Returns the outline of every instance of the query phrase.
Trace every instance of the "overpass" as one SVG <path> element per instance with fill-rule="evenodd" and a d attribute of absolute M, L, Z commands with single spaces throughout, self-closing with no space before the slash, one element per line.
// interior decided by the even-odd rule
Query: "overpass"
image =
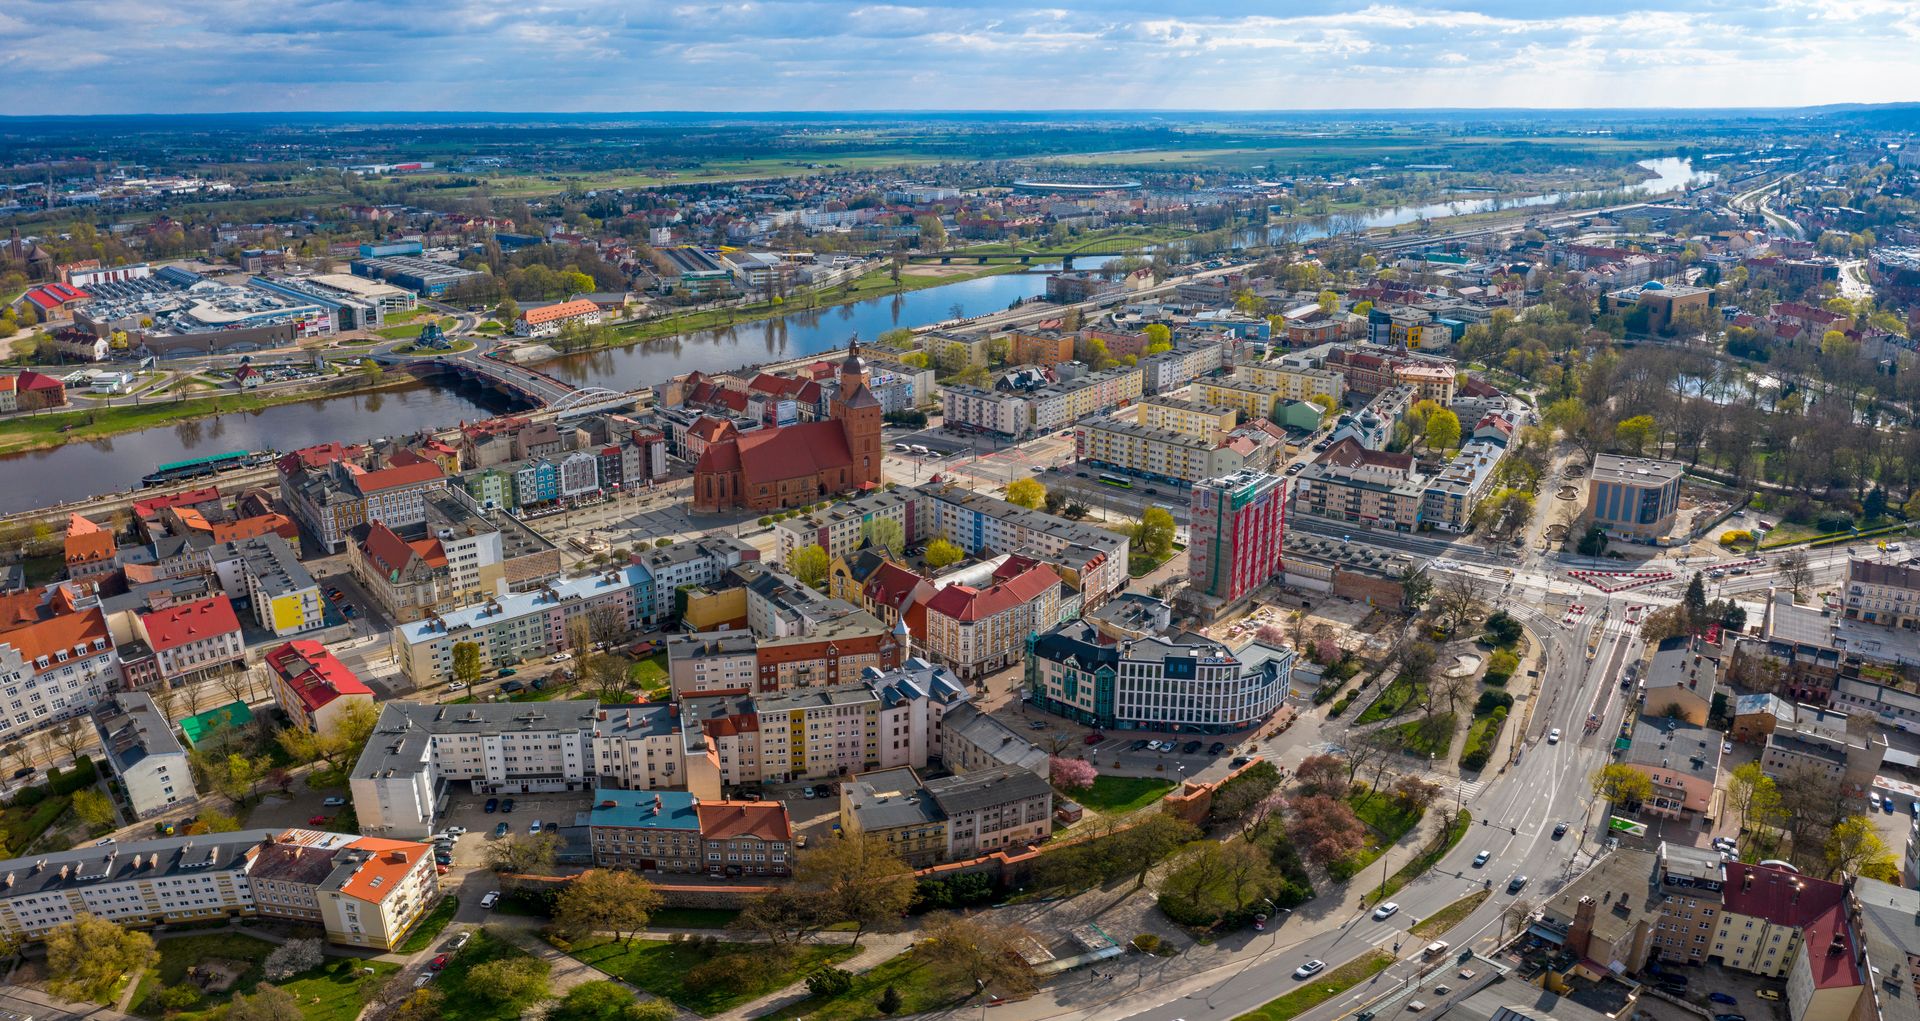
<path fill-rule="evenodd" d="M 1115 252 L 1071 251 L 1052 251 L 972 253 L 961 250 L 955 251 L 927 253 L 909 253 L 906 258 L 909 263 L 946 265 L 954 263 L 984 265 L 996 262 L 1015 262 L 1026 265 L 1036 262 L 1059 262 L 1064 269 L 1072 269 L 1073 258 L 1120 254 Z"/>
<path fill-rule="evenodd" d="M 543 371 L 494 356 L 492 352 L 482 355 L 472 352 L 409 361 L 403 366 L 411 373 L 422 376 L 449 374 L 477 383 L 564 417 L 631 403 L 632 395 L 598 387 L 579 387 Z"/>

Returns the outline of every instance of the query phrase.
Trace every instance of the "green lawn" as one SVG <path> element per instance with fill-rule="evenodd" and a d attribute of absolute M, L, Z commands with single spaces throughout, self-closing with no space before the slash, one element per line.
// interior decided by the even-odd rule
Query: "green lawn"
<path fill-rule="evenodd" d="M 415 953 L 427 949 L 453 919 L 459 907 L 459 901 L 456 896 L 446 895 L 438 902 L 426 917 L 421 920 L 399 949 L 403 953 Z"/>
<path fill-rule="evenodd" d="M 1126 814 L 1147 806 L 1159 800 L 1172 790 L 1174 785 L 1171 781 L 1147 777 L 1127 777 L 1100 775 L 1089 789 L 1072 793 L 1070 798 L 1085 808 L 1109 815 Z"/>
<path fill-rule="evenodd" d="M 1425 704 L 1427 697 L 1425 687 L 1405 678 L 1396 678 L 1356 721 L 1356 725 L 1362 725 L 1387 719 Z"/>
<path fill-rule="evenodd" d="M 1318 1005 L 1367 979 L 1388 967 L 1395 959 L 1391 953 L 1375 950 L 1362 957 L 1313 978 L 1292 991 L 1271 1001 L 1258 1009 L 1240 1016 L 1236 1021 L 1286 1021 Z"/>
<path fill-rule="evenodd" d="M 475 967 L 489 961 L 531 957 L 525 951 L 483 929 L 461 950 L 452 959 L 433 983 L 445 996 L 441 1015 L 452 1021 L 508 1021 L 522 1017 L 527 1004 L 497 1002 L 477 995 L 468 988 L 465 977 Z"/>
<path fill-rule="evenodd" d="M 417 337 L 423 330 L 426 324 L 421 322 L 411 322 L 400 325 L 388 326 L 372 331 L 375 335 L 389 339 L 405 339 Z M 456 325 L 457 320 L 451 317 L 438 319 L 442 331 L 450 330 Z"/>
<path fill-rule="evenodd" d="M 1483 889 L 1472 893 L 1441 909 L 1433 915 L 1419 921 L 1410 928 L 1410 934 L 1421 939 L 1432 939 L 1444 933 L 1464 920 L 1486 900 L 1491 896 L 1491 891 Z"/>
<path fill-rule="evenodd" d="M 437 356 L 445 354 L 459 353 L 471 350 L 475 347 L 473 342 L 464 338 L 455 338 L 448 347 L 439 349 L 429 348 L 420 348 L 412 344 L 401 345 L 393 349 L 393 353 L 401 355 Z"/>
<path fill-rule="evenodd" d="M 810 997 L 764 1017 L 763 1021 L 863 1021 L 883 1017 L 876 1004 L 890 984 L 900 997 L 901 1006 L 893 1016 L 903 1016 L 935 1010 L 953 1003 L 972 992 L 972 982 L 954 982 L 937 975 L 912 951 L 890 959 L 868 971 L 855 975 L 853 986 L 844 994 L 828 998 Z"/>
<path fill-rule="evenodd" d="M 1372 794 L 1366 784 L 1356 784 L 1348 800 L 1356 816 L 1374 832 L 1374 840 L 1365 847 L 1332 864 L 1328 871 L 1334 878 L 1342 880 L 1355 876 L 1376 860 L 1418 822 L 1420 813 L 1406 813 L 1391 798 Z"/>
<path fill-rule="evenodd" d="M 818 969 L 853 955 L 855 948 L 845 945 L 813 945 L 800 948 L 786 967 L 775 969 L 763 946 L 725 942 L 710 950 L 687 942 L 635 940 L 629 944 L 596 938 L 572 945 L 571 955 L 659 997 L 663 997 L 704 1016 L 717 1014 L 779 990 Z M 716 989 L 689 990 L 684 983 L 690 969 L 707 961 L 730 955 L 739 955 L 741 965 L 732 981 Z"/>
<path fill-rule="evenodd" d="M 136 1012 L 148 1017 L 159 1017 L 166 1011 L 148 999 L 163 987 L 177 985 L 187 980 L 188 969 L 203 960 L 218 958 L 250 963 L 248 970 L 233 986 L 234 991 L 250 991 L 262 980 L 262 962 L 276 947 L 270 942 L 234 931 L 155 939 L 159 962 L 141 976 L 139 988 L 132 1000 Z M 230 998 L 230 992 L 203 997 L 195 1006 L 205 1008 L 223 1004 Z"/>
<path fill-rule="evenodd" d="M 1376 904 L 1386 899 L 1429 870 L 1461 841 L 1471 827 L 1471 813 L 1463 810 L 1456 816 L 1456 820 L 1450 829 L 1439 835 L 1426 848 L 1421 855 L 1396 872 L 1363 900 Z"/>
<path fill-rule="evenodd" d="M 662 651 L 634 663 L 629 669 L 629 678 L 650 696 L 665 692 L 669 686 L 669 678 L 666 663 L 666 653 Z"/>
<path fill-rule="evenodd" d="M 52 795 L 34 805 L 11 808 L 0 811 L 0 838 L 4 838 L 4 845 L 22 854 L 67 811 L 71 803 L 70 795 Z"/>
<path fill-rule="evenodd" d="M 1414 720 L 1391 728 L 1397 733 L 1401 747 L 1413 754 L 1435 758 L 1446 757 L 1450 750 L 1455 724 L 1454 714 L 1437 714 L 1430 728 L 1425 720 Z"/>

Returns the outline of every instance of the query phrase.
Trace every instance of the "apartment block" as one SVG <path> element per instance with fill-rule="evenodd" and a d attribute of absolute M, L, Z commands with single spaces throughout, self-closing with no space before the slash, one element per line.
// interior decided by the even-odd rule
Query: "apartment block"
<path fill-rule="evenodd" d="M 97 704 L 92 714 L 93 727 L 111 771 L 123 787 L 135 817 L 143 819 L 195 801 L 198 797 L 185 749 L 181 745 L 170 722 L 160 712 L 150 696 L 140 691 L 113 695 Z"/>
<path fill-rule="evenodd" d="M 3 712 L 0 739 L 15 740 L 27 734 L 85 714 L 108 693 L 120 687 L 120 669 L 105 618 L 98 606 L 63 614 L 0 633 L 0 708 Z"/>
<path fill-rule="evenodd" d="M 974 556 L 991 551 L 1020 553 L 1059 567 L 1064 578 L 1081 592 L 1086 607 L 1092 608 L 1128 583 L 1128 539 L 1116 533 L 1033 510 L 946 483 L 926 483 L 914 488 L 923 503 L 917 518 L 919 529 L 908 541 L 921 542 L 942 535 Z"/>
<path fill-rule="evenodd" d="M 905 767 L 865 773 L 841 785 L 839 823 L 848 836 L 873 836 L 881 839 L 908 864 L 918 867 L 1026 847 L 1050 836 L 1052 825 L 1052 791 L 1045 780 L 1020 767 L 1000 766 L 922 783 L 913 770 Z"/>
<path fill-rule="evenodd" d="M 1191 400 L 1204 405 L 1228 408 L 1236 412 L 1242 421 L 1271 418 L 1281 401 L 1291 399 L 1280 387 L 1256 382 L 1244 377 L 1222 377 L 1196 380 L 1189 388 Z"/>
<path fill-rule="evenodd" d="M 1029 639 L 1025 683 L 1034 707 L 1106 730 L 1178 730 L 1199 733 L 1224 733 L 1242 729 L 1265 718 L 1281 705 L 1289 689 L 1294 657 L 1292 651 L 1252 642 L 1236 650 L 1187 631 L 1114 642 L 1085 620 L 1071 620 Z"/>
<path fill-rule="evenodd" d="M 294 725 L 311 733 L 329 735 L 337 731 L 343 716 L 355 704 L 373 707 L 374 693 L 322 644 L 311 640 L 295 640 L 268 651 L 261 659 L 268 671 L 275 703 Z"/>
<path fill-rule="evenodd" d="M 1845 617 L 1868 623 L 1905 630 L 1920 630 L 1920 569 L 1907 564 L 1887 563 L 1858 557 L 1849 559 L 1845 588 Z"/>
<path fill-rule="evenodd" d="M 1170 431 L 1203 440 L 1219 442 L 1238 425 L 1238 414 L 1232 409 L 1205 405 L 1170 397 L 1153 397 L 1144 400 L 1139 404 L 1137 421 L 1139 425 L 1150 429 Z"/>
<path fill-rule="evenodd" d="M 1228 605 L 1271 582 L 1282 573 L 1287 485 L 1285 478 L 1261 472 L 1241 471 L 1204 480 L 1194 487 L 1190 502 L 1190 536 L 1188 582 L 1191 591 Z"/>
<path fill-rule="evenodd" d="M 779 522 L 775 527 L 779 563 L 790 564 L 792 555 L 803 547 L 818 545 L 832 558 L 849 557 L 861 547 L 875 521 L 886 520 L 898 525 L 904 538 L 918 534 L 917 516 L 921 500 L 910 490 L 877 492 L 833 505 L 826 510 Z"/>
<path fill-rule="evenodd" d="M 1346 379 L 1341 373 L 1296 361 L 1296 355 L 1279 361 L 1244 363 L 1234 367 L 1235 375 L 1249 384 L 1273 388 L 1279 400 L 1308 401 L 1317 394 L 1332 399 L 1337 407 L 1343 401 L 1348 387 Z"/>
<path fill-rule="evenodd" d="M 1060 621 L 1061 580 L 1049 566 L 1016 555 L 999 566 L 985 589 L 957 583 L 941 588 L 925 605 L 926 635 L 924 647 L 933 659 L 955 669 L 963 679 L 991 672 L 1020 660 L 1028 634 L 1051 628 Z"/>
<path fill-rule="evenodd" d="M 465 641 L 478 646 L 483 671 L 553 654 L 573 644 L 572 622 L 585 619 L 590 627 L 620 635 L 637 629 L 645 618 L 644 609 L 653 602 L 653 580 L 644 566 L 631 565 L 558 580 L 535 591 L 511 593 L 440 615 L 396 626 L 391 633 L 390 645 L 402 671 L 416 687 L 437 686 L 453 678 L 453 647 Z"/>
<path fill-rule="evenodd" d="M 785 806 L 777 801 L 735 801 L 705 800 L 686 791 L 595 790 L 592 808 L 585 814 L 595 865 L 667 873 L 711 875 L 716 878 L 742 876 L 783 876 L 791 873 L 793 834 Z"/>
<path fill-rule="evenodd" d="M 1014 439 L 1025 438 L 1033 432 L 1033 412 L 1029 396 L 1024 392 L 1005 391 L 962 385 L 948 385 L 942 389 L 942 407 L 944 423 L 947 427 L 989 433 Z"/>
<path fill-rule="evenodd" d="M 136 615 L 134 621 L 135 634 L 155 653 L 162 678 L 172 685 L 206 677 L 241 663 L 246 655 L 239 621 L 227 596 L 219 595 Z"/>

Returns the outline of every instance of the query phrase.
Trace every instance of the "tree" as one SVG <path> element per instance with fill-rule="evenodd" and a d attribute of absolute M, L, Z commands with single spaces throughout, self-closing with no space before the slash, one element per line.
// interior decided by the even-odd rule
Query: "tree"
<path fill-rule="evenodd" d="M 631 681 L 627 660 L 609 653 L 592 654 L 582 662 L 581 677 L 587 682 L 595 700 L 603 704 L 613 704 L 626 700 L 631 686 Z"/>
<path fill-rule="evenodd" d="M 494 318 L 503 323 L 512 323 L 519 318 L 520 311 L 516 301 L 510 296 L 503 296 L 499 301 L 494 312 Z"/>
<path fill-rule="evenodd" d="M 805 983 L 811 995 L 824 998 L 842 995 L 853 987 L 853 974 L 840 968 L 827 967 L 814 972 L 806 978 Z"/>
<path fill-rule="evenodd" d="M 1702 576 L 1699 572 L 1695 572 L 1684 591 L 1681 606 L 1686 626 L 1690 628 L 1697 622 L 1704 618 L 1707 604 Z"/>
<path fill-rule="evenodd" d="M 553 918 L 556 930 L 572 941 L 597 932 L 611 932 L 614 938 L 628 944 L 645 927 L 653 912 L 660 906 L 662 898 L 652 884 L 636 873 L 595 868 L 574 878 L 556 898 Z"/>
<path fill-rule="evenodd" d="M 237 993 L 233 996 L 225 1016 L 228 1021 L 303 1021 L 305 1016 L 298 1002 L 293 995 L 274 985 L 263 983 L 258 985 L 252 994 Z"/>
<path fill-rule="evenodd" d="M 1146 325 L 1142 331 L 1146 341 L 1146 349 L 1149 354 L 1156 353 L 1153 349 L 1159 347 L 1163 350 L 1171 349 L 1172 331 L 1167 325 L 1158 323 Z"/>
<path fill-rule="evenodd" d="M 546 961 L 530 957 L 513 957 L 484 962 L 469 970 L 462 985 L 464 990 L 496 1004 L 526 1004 L 547 994 L 549 965 Z"/>
<path fill-rule="evenodd" d="M 429 986 L 412 990 L 396 1007 L 391 1017 L 391 1021 L 441 1021 L 444 996 L 440 989 Z"/>
<path fill-rule="evenodd" d="M 1149 557 L 1158 561 L 1165 561 L 1172 553 L 1177 531 L 1176 524 L 1170 512 L 1162 507 L 1149 507 L 1133 530 L 1133 543 Z"/>
<path fill-rule="evenodd" d="M 1897 882 L 1897 866 L 1871 820 L 1863 815 L 1849 815 L 1841 820 L 1828 835 L 1823 848 L 1824 859 L 1827 867 L 1825 879 L 1850 874 L 1863 874 L 1885 880 L 1889 874 L 1896 876 L 1892 881 Z"/>
<path fill-rule="evenodd" d="M 1732 771 L 1727 787 L 1726 805 L 1735 815 L 1741 832 L 1771 825 L 1776 821 L 1780 812 L 1780 796 L 1773 779 L 1767 776 L 1758 760 L 1743 764 Z"/>
<path fill-rule="evenodd" d="M 874 517 L 862 523 L 862 538 L 893 556 L 898 556 L 905 547 L 905 535 L 903 526 L 899 521 L 889 518 Z"/>
<path fill-rule="evenodd" d="M 320 966 L 323 962 L 323 944 L 319 939 L 294 939 L 275 948 L 267 957 L 263 965 L 264 976 L 270 981 L 279 982 L 298 974 Z"/>
<path fill-rule="evenodd" d="M 1047 489 L 1038 481 L 1031 478 L 1020 478 L 1009 484 L 1006 490 L 1006 499 L 1010 502 L 1028 509 L 1038 509 L 1046 503 Z"/>
<path fill-rule="evenodd" d="M 1142 889 L 1148 873 L 1155 864 L 1199 836 L 1196 828 L 1178 817 L 1157 811 L 1111 836 L 1109 849 L 1120 866 L 1114 870 L 1117 875 L 1134 875 L 1134 890 Z"/>
<path fill-rule="evenodd" d="M 478 643 L 471 641 L 455 642 L 452 648 L 452 667 L 455 680 L 469 686 L 479 682 L 482 672 L 482 664 L 481 649 Z"/>
<path fill-rule="evenodd" d="M 1576 551 L 1579 555 L 1589 557 L 1598 557 L 1603 554 L 1608 544 L 1609 540 L 1603 528 L 1598 525 L 1592 525 L 1583 533 L 1576 546 Z"/>
<path fill-rule="evenodd" d="M 1338 311 L 1340 303 L 1340 296 L 1332 290 L 1322 290 L 1317 297 L 1317 303 L 1319 310 L 1323 313 L 1330 315 Z"/>
<path fill-rule="evenodd" d="M 509 836 L 489 843 L 485 850 L 485 860 L 488 868 L 496 872 L 537 874 L 551 871 L 559 849 L 559 839 L 556 833 L 549 831 L 538 834 Z"/>
<path fill-rule="evenodd" d="M 830 558 L 825 549 L 816 543 L 798 549 L 788 558 L 787 567 L 797 580 L 811 588 L 820 589 L 825 582 L 830 565 Z"/>
<path fill-rule="evenodd" d="M 546 1021 L 672 1021 L 676 1014 L 671 1005 L 661 1001 L 638 1002 L 633 992 L 611 980 L 595 980 L 582 983 L 570 989 L 562 1000 L 546 1012 Z"/>
<path fill-rule="evenodd" d="M 1478 587 L 1471 577 L 1461 574 L 1450 574 L 1435 586 L 1432 604 L 1436 623 L 1446 632 L 1451 633 L 1466 625 L 1472 616 L 1480 608 L 1480 595 Z"/>
<path fill-rule="evenodd" d="M 763 894 L 749 899 L 744 908 L 731 924 L 733 928 L 759 935 L 776 948 L 790 949 L 810 941 L 826 924 L 822 898 L 814 893 L 802 893 L 782 886 Z"/>
<path fill-rule="evenodd" d="M 958 562 L 965 558 L 965 553 L 957 545 L 942 537 L 934 539 L 925 546 L 924 559 L 929 568 L 937 570 Z"/>
<path fill-rule="evenodd" d="M 1444 408 L 1431 413 L 1426 420 L 1424 442 L 1428 448 L 1438 451 L 1450 450 L 1460 445 L 1461 436 L 1461 425 L 1457 415 L 1452 411 Z"/>
<path fill-rule="evenodd" d="M 1248 910 L 1265 898 L 1276 877 L 1271 854 L 1245 840 L 1226 843 L 1203 841 L 1177 859 L 1172 870 L 1161 884 L 1159 903 L 1166 915 L 1185 924 L 1209 924 Z"/>
<path fill-rule="evenodd" d="M 816 898 L 824 917 L 832 923 L 853 923 L 855 945 L 868 928 L 896 921 L 911 905 L 914 888 L 913 872 L 884 840 L 869 834 L 819 842 L 797 857 L 792 887 Z"/>
<path fill-rule="evenodd" d="M 894 985 L 888 984 L 885 988 L 880 998 L 876 1003 L 876 1009 L 884 1015 L 891 1015 L 900 1010 L 904 1001 Z"/>
<path fill-rule="evenodd" d="M 96 831 L 108 828 L 114 823 L 117 817 L 111 798 L 105 793 L 96 788 L 88 787 L 75 792 L 72 796 L 72 807 L 81 820 L 92 830 Z"/>
<path fill-rule="evenodd" d="M 1485 631 L 1492 644 L 1503 647 L 1515 645 L 1522 637 L 1523 627 L 1519 621 L 1504 610 L 1499 610 L 1489 616 L 1485 624 Z"/>
<path fill-rule="evenodd" d="M 1338 800 L 1345 800 L 1353 777 L 1348 760 L 1329 754 L 1320 754 L 1306 757 L 1295 770 L 1294 781 L 1303 796 L 1323 796 Z"/>
<path fill-rule="evenodd" d="M 1654 439 L 1657 435 L 1656 421 L 1649 415 L 1637 415 L 1619 422 L 1615 428 L 1615 439 L 1624 448 L 1629 450 L 1636 456 L 1642 454 L 1649 440 Z"/>
<path fill-rule="evenodd" d="M 1595 796 L 1617 807 L 1643 803 L 1654 795 L 1651 780 L 1643 773 L 1626 764 L 1612 763 L 1601 767 L 1590 776 L 1590 786 Z"/>
<path fill-rule="evenodd" d="M 1417 610 L 1426 604 L 1433 591 L 1434 583 L 1424 566 L 1408 566 L 1398 578 L 1402 588 L 1404 607 L 1409 610 Z"/>
<path fill-rule="evenodd" d="M 1403 776 L 1396 778 L 1391 794 L 1392 799 L 1408 814 L 1417 815 L 1424 812 L 1438 797 L 1442 790 L 1439 785 L 1413 776 Z"/>
<path fill-rule="evenodd" d="M 159 959 L 153 941 L 147 933 L 128 930 L 110 921 L 83 912 L 72 921 L 50 930 L 45 939 L 49 990 L 67 999 L 104 1002 L 125 976 L 152 966 Z"/>
<path fill-rule="evenodd" d="M 210 807 L 202 807 L 196 821 L 208 833 L 236 832 L 242 828 L 237 817 Z"/>
<path fill-rule="evenodd" d="M 1035 985 L 1034 978 L 1020 951 L 1035 938 L 1023 927 L 977 916 L 946 914 L 929 919 L 923 929 L 926 939 L 920 950 L 930 969 L 953 980 L 971 980 L 977 991 L 995 985 L 1008 992 L 1019 993 L 1031 990 Z"/>
<path fill-rule="evenodd" d="M 52 731 L 55 741 L 66 754 L 69 759 L 77 761 L 82 750 L 93 743 L 94 737 L 90 727 L 85 727 L 76 719 L 68 719 L 55 726 Z"/>
<path fill-rule="evenodd" d="M 1209 810 L 1210 816 L 1215 821 L 1233 823 L 1241 821 L 1278 788 L 1281 778 L 1277 769 L 1271 762 L 1261 761 L 1249 765 L 1238 774 L 1225 781 L 1215 790 Z"/>
<path fill-rule="evenodd" d="M 1791 590 L 1796 602 L 1802 601 L 1811 587 L 1814 579 L 1813 571 L 1804 553 L 1796 549 L 1781 556 L 1775 563 L 1781 578 Z"/>
<path fill-rule="evenodd" d="M 1053 785 L 1060 790 L 1069 792 L 1083 790 L 1091 787 L 1098 774 L 1095 765 L 1083 759 L 1070 759 L 1052 755 L 1049 764 L 1049 776 Z"/>
<path fill-rule="evenodd" d="M 1288 837 L 1301 854 L 1324 867 L 1342 859 L 1365 845 L 1367 831 L 1347 802 L 1322 795 L 1311 795 L 1293 798 L 1289 804 Z"/>

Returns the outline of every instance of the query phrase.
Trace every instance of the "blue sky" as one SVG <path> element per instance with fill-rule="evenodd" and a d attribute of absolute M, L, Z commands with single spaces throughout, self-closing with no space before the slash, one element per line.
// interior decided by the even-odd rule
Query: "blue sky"
<path fill-rule="evenodd" d="M 1139 2 L 967 0 L 933 3 L 790 0 L 683 4 L 624 0 L 9 0 L 0 6 L 0 114 L 332 110 L 463 110 L 542 111 L 1148 108 L 1249 109 L 1452 107 L 1783 106 L 1920 100 L 1920 3 L 1915 0 L 1491 0 L 1432 4 L 1206 0 Z"/>

